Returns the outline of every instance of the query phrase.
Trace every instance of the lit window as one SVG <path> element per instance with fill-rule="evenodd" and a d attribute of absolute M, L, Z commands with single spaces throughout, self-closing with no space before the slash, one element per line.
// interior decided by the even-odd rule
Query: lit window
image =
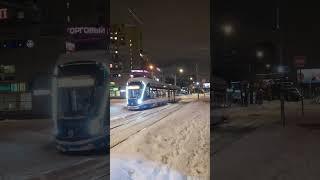
<path fill-rule="evenodd" d="M 3 19 L 8 19 L 8 12 L 7 14 L 8 9 L 6 8 L 0 8 L 0 20 Z"/>

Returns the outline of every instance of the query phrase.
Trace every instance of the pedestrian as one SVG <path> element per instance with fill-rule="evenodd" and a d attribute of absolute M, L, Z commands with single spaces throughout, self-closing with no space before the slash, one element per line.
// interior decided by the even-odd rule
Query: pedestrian
<path fill-rule="evenodd" d="M 258 95 L 259 99 L 259 104 L 262 105 L 263 103 L 263 89 L 260 87 L 258 91 L 259 97 Z"/>

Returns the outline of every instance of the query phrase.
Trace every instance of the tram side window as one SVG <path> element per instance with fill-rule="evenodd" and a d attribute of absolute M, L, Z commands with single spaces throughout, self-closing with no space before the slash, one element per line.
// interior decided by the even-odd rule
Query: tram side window
<path fill-rule="evenodd" d="M 165 89 L 161 89 L 160 91 L 161 93 L 161 97 L 165 97 L 166 95 L 166 90 Z"/>
<path fill-rule="evenodd" d="M 154 88 L 150 88 L 150 98 L 152 99 L 156 98 L 155 91 L 154 93 L 155 89 Z"/>
<path fill-rule="evenodd" d="M 149 85 L 147 85 L 145 92 L 145 99 L 150 99 L 151 97 L 151 92 L 150 94 L 151 89 Z"/>

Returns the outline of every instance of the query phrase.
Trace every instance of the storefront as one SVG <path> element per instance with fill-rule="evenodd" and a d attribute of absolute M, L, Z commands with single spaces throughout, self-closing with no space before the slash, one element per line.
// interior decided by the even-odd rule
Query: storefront
<path fill-rule="evenodd" d="M 126 98 L 126 93 L 125 86 L 120 86 L 119 84 L 115 84 L 117 83 L 113 81 L 111 82 L 110 83 L 110 98 Z"/>

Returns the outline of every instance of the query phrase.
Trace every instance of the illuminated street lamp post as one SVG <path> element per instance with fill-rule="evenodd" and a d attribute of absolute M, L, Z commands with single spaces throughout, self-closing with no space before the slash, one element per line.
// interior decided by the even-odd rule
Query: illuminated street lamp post
<path fill-rule="evenodd" d="M 258 59 L 262 59 L 264 56 L 264 52 L 260 50 L 259 49 L 256 53 L 256 55 Z"/>
<path fill-rule="evenodd" d="M 225 35 L 228 36 L 232 34 L 234 30 L 232 25 L 230 24 L 226 24 L 222 26 L 222 30 Z"/>
<path fill-rule="evenodd" d="M 152 79 L 154 79 L 154 75 L 153 71 L 154 67 L 151 63 L 149 66 L 149 68 L 151 72 Z"/>
<path fill-rule="evenodd" d="M 175 71 L 174 78 L 174 84 L 176 87 L 177 84 L 176 79 L 177 73 Z M 182 74 L 184 71 L 181 67 L 178 71 L 180 71 L 178 72 Z"/>

